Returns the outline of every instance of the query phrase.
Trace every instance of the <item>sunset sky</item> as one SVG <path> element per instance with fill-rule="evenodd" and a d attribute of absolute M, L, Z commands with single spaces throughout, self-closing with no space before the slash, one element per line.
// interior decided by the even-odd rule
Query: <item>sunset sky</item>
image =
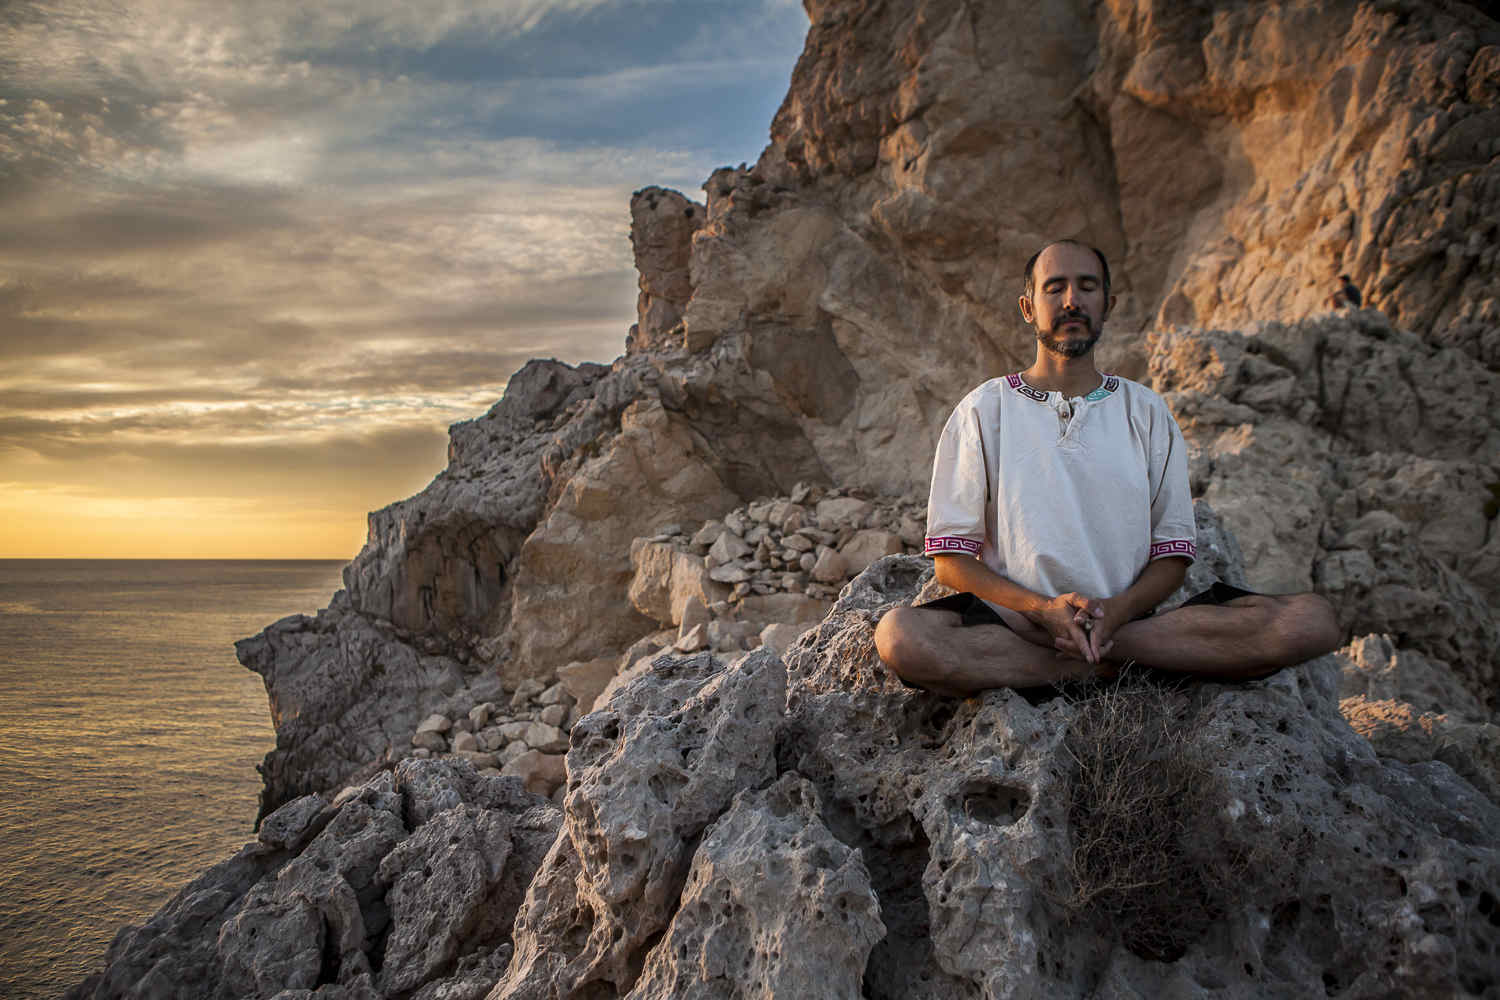
<path fill-rule="evenodd" d="M 11 2 L 0 7 L 0 557 L 351 558 L 364 540 L 366 512 L 418 491 L 443 467 L 447 425 L 483 413 L 526 358 L 612 361 L 634 316 L 635 278 L 628 239 L 629 193 L 652 183 L 678 188 L 697 200 L 710 170 L 759 156 L 808 25 L 797 0 L 209 0 Z"/>

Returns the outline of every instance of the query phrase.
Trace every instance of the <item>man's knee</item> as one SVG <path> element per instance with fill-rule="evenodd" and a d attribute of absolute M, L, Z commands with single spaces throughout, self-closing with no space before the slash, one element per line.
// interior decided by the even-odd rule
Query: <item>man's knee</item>
<path fill-rule="evenodd" d="M 876 627 L 875 640 L 878 654 L 886 665 L 901 674 L 903 664 L 913 664 L 917 659 L 921 645 L 919 636 L 922 612 L 910 606 L 903 606 L 892 609 L 884 615 Z"/>
<path fill-rule="evenodd" d="M 1316 593 L 1308 592 L 1295 595 L 1296 609 L 1304 640 L 1313 651 L 1308 658 L 1330 652 L 1342 645 L 1343 637 L 1334 608 L 1326 598 Z"/>
<path fill-rule="evenodd" d="M 1280 644 L 1279 658 L 1287 665 L 1303 662 L 1332 651 L 1342 643 L 1342 633 L 1332 606 L 1323 596 L 1310 592 L 1279 596 L 1275 632 Z"/>
<path fill-rule="evenodd" d="M 877 625 L 875 637 L 877 652 L 887 668 L 907 683 L 942 693 L 949 693 L 952 667 L 952 653 L 941 634 L 950 622 L 956 623 L 958 616 L 954 613 L 903 606 L 889 611 Z"/>

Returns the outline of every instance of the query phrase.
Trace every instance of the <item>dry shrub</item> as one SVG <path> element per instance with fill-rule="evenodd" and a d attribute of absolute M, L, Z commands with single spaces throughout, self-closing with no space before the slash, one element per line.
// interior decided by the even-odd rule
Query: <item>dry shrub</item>
<path fill-rule="evenodd" d="M 1210 765 L 1192 739 L 1197 715 L 1189 696 L 1135 672 L 1109 684 L 1072 693 L 1075 710 L 1064 745 L 1075 768 L 1069 787 L 1067 806 L 1072 846 L 1065 868 L 1070 885 L 1055 897 L 1070 921 L 1087 921 L 1143 958 L 1173 961 L 1224 912 L 1227 898 L 1248 872 L 1252 861 L 1239 850 L 1214 855 L 1207 845 L 1224 841 L 1212 833 L 1221 823 Z"/>

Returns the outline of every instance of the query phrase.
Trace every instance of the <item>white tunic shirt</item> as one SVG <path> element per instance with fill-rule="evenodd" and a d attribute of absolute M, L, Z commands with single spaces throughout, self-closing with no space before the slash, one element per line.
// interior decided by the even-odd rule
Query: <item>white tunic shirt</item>
<path fill-rule="evenodd" d="M 1015 374 L 981 384 L 962 400 L 945 425 L 934 459 L 925 553 L 970 553 L 1013 582 L 1049 597 L 1072 591 L 1103 599 L 1124 592 L 1150 560 L 1166 556 L 1194 558 L 1196 532 L 1188 481 L 1186 447 L 1177 424 L 1160 395 L 1137 383 L 1111 374 L 1089 395 L 1070 399 L 1031 387 Z"/>

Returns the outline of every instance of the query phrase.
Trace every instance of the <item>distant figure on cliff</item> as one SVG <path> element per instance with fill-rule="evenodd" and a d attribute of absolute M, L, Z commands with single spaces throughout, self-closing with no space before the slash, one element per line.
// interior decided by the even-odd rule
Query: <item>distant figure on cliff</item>
<path fill-rule="evenodd" d="M 1359 309 L 1362 304 L 1362 297 L 1358 287 L 1354 285 L 1347 274 L 1341 274 L 1339 278 L 1340 282 L 1340 288 L 1329 296 L 1330 307 L 1336 309 L 1348 308 Z"/>
<path fill-rule="evenodd" d="M 1042 248 L 1026 265 L 1020 313 L 1037 331 L 1036 359 L 1029 369 L 982 383 L 961 401 L 944 427 L 934 459 L 925 550 L 934 557 L 938 581 L 962 592 L 924 605 L 892 609 L 875 631 L 879 655 L 904 681 L 957 697 L 995 687 L 1023 688 L 1115 673 L 1124 662 L 1221 679 L 1258 678 L 1334 649 L 1341 638 L 1330 604 L 1317 594 L 1262 595 L 1218 583 L 1174 610 L 1153 615 L 1153 608 L 1179 587 L 1197 550 L 1183 435 L 1160 395 L 1137 383 L 1096 369 L 1093 350 L 1114 302 L 1106 258 L 1093 247 L 1065 239 Z"/>

